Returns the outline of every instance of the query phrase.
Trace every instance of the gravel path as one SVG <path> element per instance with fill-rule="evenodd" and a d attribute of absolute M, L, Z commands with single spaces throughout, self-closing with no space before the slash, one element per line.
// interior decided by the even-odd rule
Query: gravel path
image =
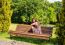
<path fill-rule="evenodd" d="M 31 43 L 26 42 L 14 41 L 0 41 L 0 45 L 36 45 Z"/>

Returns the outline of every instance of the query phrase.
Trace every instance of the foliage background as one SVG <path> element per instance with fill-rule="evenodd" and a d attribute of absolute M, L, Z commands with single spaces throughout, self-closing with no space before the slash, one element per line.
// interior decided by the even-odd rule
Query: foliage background
<path fill-rule="evenodd" d="M 32 18 L 34 18 L 40 22 L 38 23 L 45 24 L 56 24 L 58 21 L 59 23 L 58 19 L 59 17 L 58 16 L 60 15 L 60 11 L 62 6 L 62 3 L 61 2 L 57 2 L 51 3 L 46 0 L 31 0 L 33 1 L 29 0 L 0 0 L 0 31 L 8 30 L 8 28 L 11 22 L 14 23 L 31 23 L 32 22 Z M 14 11 L 11 10 L 12 8 L 13 10 Z M 12 5 L 11 6 L 11 4 L 12 4 Z M 12 13 L 13 13 L 13 14 L 12 15 Z"/>
<path fill-rule="evenodd" d="M 7 31 L 9 28 L 10 22 L 11 24 L 11 20 L 12 12 L 10 4 L 11 6 L 11 0 L 0 0 L 0 31 L 3 32 Z"/>
<path fill-rule="evenodd" d="M 26 0 L 13 0 L 12 9 L 13 7 L 14 11 L 11 19 L 12 23 L 27 23 L 32 21 L 32 18 L 34 18 L 38 20 L 41 24 L 51 24 L 49 23 L 54 24 L 57 22 L 59 21 L 57 20 L 59 13 L 60 15 L 60 11 L 62 4 L 61 6 L 61 2 L 58 2 L 50 3 L 46 0 L 31 0 L 33 1 L 29 0 L 30 1 Z"/>
<path fill-rule="evenodd" d="M 65 4 L 64 0 L 63 0 L 63 5 L 62 4 L 62 3 L 57 1 L 58 2 L 51 3 L 46 0 L 0 0 L 0 32 L 3 32 L 8 31 L 9 27 L 9 24 L 10 26 L 11 22 L 14 23 L 29 23 L 30 22 L 31 24 L 32 18 L 38 19 L 37 20 L 42 24 L 56 24 L 60 22 L 60 27 L 58 35 L 59 33 L 59 41 L 61 41 L 61 45 L 64 43 L 65 45 L 65 39 L 64 41 L 65 37 L 64 39 L 65 31 L 61 31 L 64 30 L 65 30 L 64 26 L 65 28 L 65 19 L 64 21 L 65 17 L 64 14 L 65 16 L 65 10 L 64 6 L 65 8 Z M 62 13 L 61 11 L 61 7 L 63 6 L 62 10 Z M 11 10 L 12 8 L 13 10 L 14 11 Z M 12 4 L 12 5 L 11 6 L 11 4 Z M 13 13 L 13 14 L 12 15 L 12 13 Z M 60 19 L 60 17 L 61 17 L 61 18 Z"/>

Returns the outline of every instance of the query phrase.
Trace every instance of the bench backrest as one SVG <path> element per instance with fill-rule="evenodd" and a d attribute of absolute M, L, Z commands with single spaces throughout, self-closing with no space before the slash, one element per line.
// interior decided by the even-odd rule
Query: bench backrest
<path fill-rule="evenodd" d="M 31 29 L 31 25 L 24 25 L 20 24 L 22 25 L 18 25 L 16 29 L 16 31 L 27 32 Z"/>
<path fill-rule="evenodd" d="M 31 29 L 32 26 L 30 25 L 24 25 L 20 24 L 22 25 L 18 25 L 16 29 L 16 31 L 21 32 L 27 33 L 25 32 L 29 33 L 33 33 Z M 50 33 L 52 33 L 52 29 L 54 28 L 51 27 L 41 27 L 42 31 L 42 33 L 52 34 Z"/>
<path fill-rule="evenodd" d="M 51 34 L 53 29 L 53 27 L 41 27 L 43 33 Z"/>

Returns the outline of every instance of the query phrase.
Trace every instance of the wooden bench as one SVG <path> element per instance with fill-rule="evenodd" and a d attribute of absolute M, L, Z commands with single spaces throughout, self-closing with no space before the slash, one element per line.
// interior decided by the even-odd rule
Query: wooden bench
<path fill-rule="evenodd" d="M 50 27 L 41 27 L 43 34 L 37 34 L 33 33 L 32 29 L 30 28 L 33 26 L 29 25 L 20 25 L 22 24 L 18 25 L 17 24 L 16 31 L 11 31 L 13 30 L 9 31 L 9 33 L 12 37 L 13 36 L 26 37 L 37 38 L 42 39 L 49 40 L 49 39 L 52 34 L 52 29 L 54 28 Z"/>

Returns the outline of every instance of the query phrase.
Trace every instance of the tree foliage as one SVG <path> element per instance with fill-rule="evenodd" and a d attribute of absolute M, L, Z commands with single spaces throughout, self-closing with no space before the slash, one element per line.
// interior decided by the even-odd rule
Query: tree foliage
<path fill-rule="evenodd" d="M 59 41 L 58 39 L 59 43 L 58 41 L 59 45 L 65 45 L 65 1 L 63 0 L 62 1 L 62 6 L 61 15 L 58 17 L 60 17 L 59 20 L 59 31 L 58 36 L 59 34 Z"/>
<path fill-rule="evenodd" d="M 58 22 L 57 18 L 58 19 L 59 12 L 60 14 L 61 7 L 61 5 L 62 7 L 61 2 L 58 2 L 50 3 L 46 0 L 0 0 L 0 30 L 4 31 L 2 30 L 8 30 L 8 27 L 10 24 L 12 20 L 12 23 L 25 23 L 33 21 L 32 20 L 32 18 L 34 18 L 38 20 L 41 24 L 46 24 Z M 11 9 L 12 7 L 13 9 L 13 11 Z M 13 15 L 12 15 L 12 11 L 13 13 Z M 12 16 L 12 18 L 10 17 Z M 12 5 L 11 6 L 11 4 L 12 4 Z M 10 20 L 11 20 L 11 21 L 10 22 Z M 6 26 L 6 24 L 7 24 L 7 25 Z"/>
<path fill-rule="evenodd" d="M 13 0 L 12 8 L 14 9 L 14 11 L 12 16 L 12 23 L 24 23 L 24 22 L 31 22 L 33 17 L 36 18 L 40 23 L 42 23 L 42 24 L 49 24 L 50 22 L 57 22 L 57 18 L 56 18 L 57 17 L 57 13 L 56 13 L 57 11 L 60 12 L 58 11 L 60 9 L 60 6 L 61 5 L 60 2 L 50 3 L 47 0 Z M 56 6 L 58 6 L 58 8 Z M 58 4 L 56 5 L 56 4 Z M 59 9 L 58 8 L 59 8 Z"/>
<path fill-rule="evenodd" d="M 12 11 L 11 10 L 11 0 L 0 0 L 0 7 L 1 5 L 0 10 L 1 8 L 0 13 L 0 31 L 7 31 L 11 22 Z"/>

